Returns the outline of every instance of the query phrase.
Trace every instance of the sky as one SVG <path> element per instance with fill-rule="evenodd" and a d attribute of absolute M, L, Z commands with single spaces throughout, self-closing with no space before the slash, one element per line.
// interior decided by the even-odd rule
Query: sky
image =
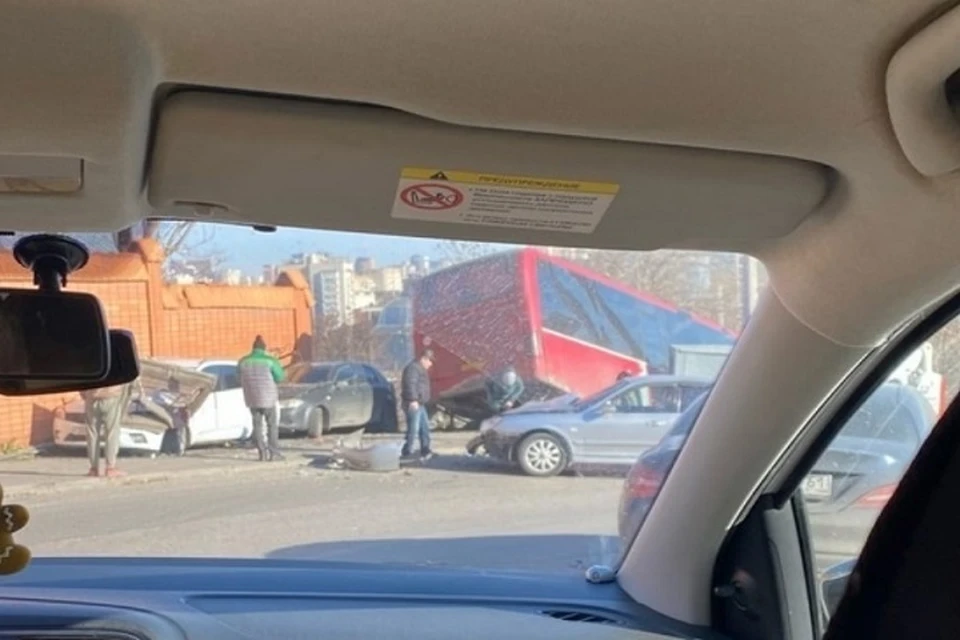
<path fill-rule="evenodd" d="M 223 267 L 239 269 L 249 276 L 258 276 L 265 265 L 286 264 L 291 255 L 299 253 L 328 253 L 334 256 L 353 258 L 373 257 L 377 267 L 405 263 L 415 254 L 427 256 L 436 261 L 449 256 L 441 240 L 433 238 L 418 238 L 335 231 L 282 228 L 272 233 L 258 232 L 247 226 L 208 223 L 196 225 L 185 243 L 189 253 L 197 257 L 213 254 L 221 258 Z M 115 247 L 112 235 L 105 233 L 70 233 L 94 251 L 113 251 Z M 0 249 L 12 247 L 17 238 L 0 236 Z M 508 245 L 491 245 L 505 250 Z"/>
<path fill-rule="evenodd" d="M 280 229 L 273 233 L 258 232 L 248 227 L 218 225 L 209 241 L 203 245 L 202 250 L 215 252 L 223 257 L 226 267 L 240 269 L 250 275 L 260 274 L 263 265 L 283 263 L 293 254 L 318 252 L 353 258 L 364 256 L 373 258 L 378 266 L 382 266 L 404 262 L 417 253 L 436 259 L 443 257 L 444 253 L 439 240 L 320 230 Z M 195 232 L 194 239 L 200 235 Z"/>

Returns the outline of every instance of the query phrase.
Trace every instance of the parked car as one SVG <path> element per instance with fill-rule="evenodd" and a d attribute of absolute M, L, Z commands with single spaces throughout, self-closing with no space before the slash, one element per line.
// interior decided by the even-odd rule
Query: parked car
<path fill-rule="evenodd" d="M 887 502 L 902 475 L 935 422 L 935 413 L 929 401 L 918 390 L 896 382 L 887 382 L 877 389 L 848 421 L 801 485 L 818 555 L 850 557 L 858 554 L 880 510 Z M 624 542 L 630 540 L 639 528 L 706 400 L 706 394 L 688 407 L 660 443 L 639 458 L 629 472 L 622 491 L 619 512 L 619 535 Z"/>
<path fill-rule="evenodd" d="M 280 405 L 279 426 L 282 432 L 305 433 L 313 438 L 335 428 L 365 426 L 369 432 L 394 432 L 398 431 L 397 404 L 394 387 L 379 370 L 369 364 L 354 362 L 329 362 L 325 363 L 299 363 L 288 368 L 286 380 L 279 387 Z"/>
<path fill-rule="evenodd" d="M 142 359 L 140 382 L 142 393 L 135 393 L 121 422 L 120 451 L 150 453 L 167 452 L 181 454 L 191 446 L 224 442 L 250 437 L 252 430 L 252 423 L 240 389 L 236 360 L 200 360 Z M 86 421 L 84 401 L 79 398 L 65 406 L 62 417 L 54 417 L 53 436 L 55 446 L 81 448 L 86 446 Z"/>
<path fill-rule="evenodd" d="M 529 476 L 552 476 L 576 465 L 631 465 L 640 453 L 658 443 L 684 409 L 707 390 L 711 382 L 702 379 L 664 375 L 624 378 L 615 384 L 585 398 L 566 396 L 547 402 L 527 404 L 486 420 L 480 425 L 481 433 L 468 446 L 468 450 L 482 445 L 489 456 L 515 464 Z"/>
<path fill-rule="evenodd" d="M 811 533 L 817 555 L 831 555 L 845 558 L 858 556 L 875 520 L 893 493 L 901 477 L 936 422 L 935 410 L 922 392 L 902 384 L 888 382 L 873 394 L 843 428 L 820 458 L 801 486 L 811 526 Z"/>

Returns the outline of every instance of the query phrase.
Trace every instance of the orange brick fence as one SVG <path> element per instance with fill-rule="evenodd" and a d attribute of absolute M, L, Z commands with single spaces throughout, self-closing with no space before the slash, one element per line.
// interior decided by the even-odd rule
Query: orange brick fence
<path fill-rule="evenodd" d="M 110 327 L 130 330 L 134 333 L 140 354 L 146 356 L 180 358 L 238 358 L 247 352 L 255 335 L 262 334 L 271 349 L 277 351 L 287 361 L 297 358 L 311 359 L 313 302 L 306 279 L 297 271 L 283 272 L 275 286 L 171 285 L 163 283 L 162 268 L 164 257 L 161 247 L 152 240 L 141 240 L 128 253 L 94 254 L 85 268 L 70 278 L 67 289 L 95 294 L 102 301 Z M 53 395 L 18 398 L 0 398 L 0 444 L 42 444 L 51 440 L 53 411 L 72 396 Z M 10 252 L 0 252 L 0 287 L 31 287 L 32 275 L 17 264 Z"/>

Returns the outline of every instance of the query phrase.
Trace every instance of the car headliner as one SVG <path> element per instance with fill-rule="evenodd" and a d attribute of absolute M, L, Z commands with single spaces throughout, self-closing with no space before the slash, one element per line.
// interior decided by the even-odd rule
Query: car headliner
<path fill-rule="evenodd" d="M 752 206 L 746 221 L 737 203 L 758 197 L 768 205 L 767 216 L 783 215 L 776 202 L 789 200 L 791 180 L 779 185 L 779 193 L 763 193 L 762 179 L 749 193 L 726 194 L 720 185 L 738 180 L 742 154 L 724 154 L 708 170 L 715 180 L 700 181 L 702 206 L 655 219 L 637 234 L 635 212 L 620 210 L 589 237 L 396 220 L 389 217 L 389 202 L 372 200 L 363 213 L 311 206 L 213 212 L 213 218 L 510 240 L 542 240 L 615 246 L 689 245 L 751 250 L 764 258 L 778 293 L 795 315 L 841 343 L 869 345 L 909 312 L 952 287 L 958 271 L 952 243 L 960 227 L 954 208 L 955 174 L 926 179 L 906 159 L 892 128 L 884 82 L 892 54 L 944 8 L 942 2 L 890 0 L 844 6 L 828 0 L 802 2 L 746 0 L 730 3 L 623 2 L 558 7 L 544 0 L 503 0 L 454 8 L 436 1 L 340 3 L 329 0 L 282 0 L 278 3 L 233 3 L 228 14 L 213 0 L 93 0 L 84 4 L 7 2 L 0 46 L 12 64 L 0 70 L 0 111 L 5 127 L 0 154 L 49 154 L 86 158 L 84 191 L 74 196 L 5 195 L 0 200 L 5 225 L 14 229 L 115 229 L 149 213 L 151 117 L 170 86 L 192 86 L 380 105 L 464 127 L 451 132 L 463 139 L 462 167 L 490 171 L 557 167 L 547 159 L 590 138 L 634 142 L 652 153 L 666 145 L 703 153 L 688 160 L 663 156 L 656 167 L 638 165 L 634 179 L 641 183 L 653 171 L 661 184 L 694 173 L 712 157 L 703 150 L 727 150 L 809 161 L 830 169 L 826 196 L 808 211 L 786 216 L 793 227 L 768 226 Z M 511 136 L 512 147 L 529 147 L 530 156 L 511 163 L 504 154 L 467 160 L 476 137 L 471 127 L 566 134 L 548 149 L 530 137 Z M 381 182 L 393 189 L 400 167 L 435 156 L 422 148 L 327 194 L 330 201 Z M 287 189 L 282 172 L 319 176 L 350 155 L 341 148 L 312 167 L 276 166 L 273 185 Z M 240 146 L 225 178 L 238 191 L 257 148 Z M 580 156 L 576 167 L 584 177 L 602 179 L 609 169 L 600 152 Z M 296 108 L 277 97 L 274 125 L 297 118 Z M 166 167 L 166 184 L 196 167 Z M 715 229 L 716 219 L 739 232 L 736 238 Z M 229 119 L 211 135 L 232 138 Z M 623 179 L 623 197 L 630 197 L 629 175 Z M 703 228 L 714 229 L 715 237 L 696 237 Z M 269 198 L 271 182 L 255 185 Z M 804 176 L 796 178 L 798 191 L 809 187 Z M 876 307 L 866 318 L 852 309 Z M 391 112 L 375 112 L 369 117 L 389 119 Z M 867 274 L 878 286 L 862 286 Z M 883 250 L 853 251 L 858 245 Z"/>
<path fill-rule="evenodd" d="M 9 63 L 0 67 L 0 168 L 16 165 L 23 154 L 83 158 L 83 189 L 75 194 L 0 194 L 0 217 L 6 230 L 116 230 L 152 213 L 438 237 L 618 248 L 693 247 L 747 251 L 764 260 L 771 283 L 700 416 L 712 428 L 694 431 L 620 570 L 620 583 L 633 596 L 660 611 L 695 624 L 709 621 L 711 572 L 717 548 L 803 428 L 846 389 L 838 386 L 903 321 L 955 288 L 958 278 L 960 128 L 944 98 L 943 83 L 960 62 L 960 12 L 941 0 L 679 2 L 664 0 L 558 4 L 547 0 L 492 0 L 483 3 L 305 0 L 224 3 L 213 0 L 106 0 L 4 3 L 0 50 Z M 389 216 L 400 168 L 427 164 L 475 171 L 620 182 L 620 193 L 596 231 L 588 235 L 401 220 Z M 696 510 L 658 508 L 703 487 L 711 487 L 712 499 Z M 226 209 L 175 206 L 176 201 L 224 204 Z M 741 461 L 736 474 L 728 473 L 731 446 Z M 202 87 L 202 93 L 171 96 L 172 89 Z"/>

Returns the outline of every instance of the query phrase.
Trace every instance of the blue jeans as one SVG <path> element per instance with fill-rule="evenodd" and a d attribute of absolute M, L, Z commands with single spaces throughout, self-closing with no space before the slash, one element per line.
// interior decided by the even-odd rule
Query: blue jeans
<path fill-rule="evenodd" d="M 420 453 L 422 455 L 430 452 L 430 433 L 428 417 L 426 409 L 423 405 L 420 405 L 415 409 L 408 406 L 405 412 L 407 424 L 405 443 L 402 451 L 402 455 L 410 455 L 413 451 L 416 440 L 419 434 Z"/>

